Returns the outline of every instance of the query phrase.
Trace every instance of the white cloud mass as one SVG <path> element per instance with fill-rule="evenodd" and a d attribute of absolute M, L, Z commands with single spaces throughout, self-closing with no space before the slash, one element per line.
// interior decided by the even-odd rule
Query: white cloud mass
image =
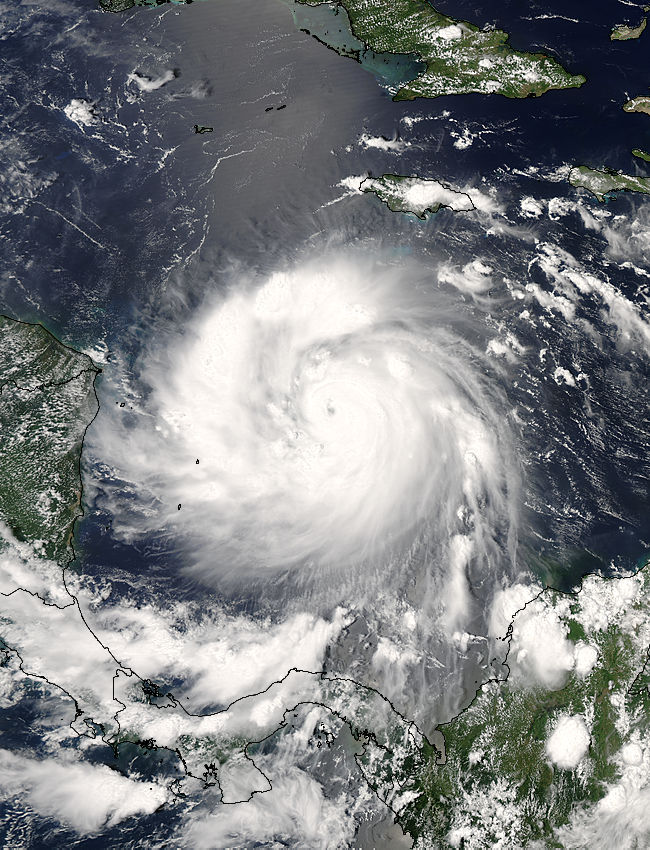
<path fill-rule="evenodd" d="M 551 761 L 561 769 L 570 770 L 575 769 L 587 753 L 590 742 L 590 735 L 584 720 L 580 715 L 561 715 L 546 743 L 546 751 Z"/>
<path fill-rule="evenodd" d="M 156 782 L 147 782 L 125 777 L 104 765 L 59 761 L 52 758 L 36 759 L 0 749 L 0 787 L 5 797 L 23 793 L 34 810 L 44 817 L 51 817 L 70 826 L 81 834 L 88 834 L 116 824 L 131 816 L 153 813 L 169 798 L 168 790 Z"/>
<path fill-rule="evenodd" d="M 369 268 L 353 262 L 330 260 L 271 275 L 261 287 L 239 283 L 231 293 L 201 310 L 200 318 L 152 348 L 143 361 L 141 379 L 151 388 L 146 410 L 127 424 L 110 410 L 100 417 L 95 441 L 112 464 L 111 474 L 120 483 L 111 506 L 126 537 L 163 529 L 177 537 L 190 539 L 194 565 L 203 579 L 274 568 L 353 565 L 405 546 L 425 523 L 440 529 L 448 546 L 451 528 L 467 531 L 459 516 L 470 517 L 476 552 L 487 552 L 496 522 L 509 522 L 508 429 L 459 342 L 443 328 L 434 292 L 413 287 L 390 267 Z M 136 498 L 119 500 L 125 485 Z"/>

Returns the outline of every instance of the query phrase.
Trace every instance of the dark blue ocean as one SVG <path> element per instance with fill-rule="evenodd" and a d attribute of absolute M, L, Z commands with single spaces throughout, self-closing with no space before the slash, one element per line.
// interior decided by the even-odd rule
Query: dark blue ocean
<path fill-rule="evenodd" d="M 603 205 L 583 194 L 587 207 L 626 217 L 631 253 L 626 267 L 625 245 L 614 258 L 606 235 L 574 211 L 555 219 L 520 217 L 520 200 L 576 199 L 579 195 L 557 171 L 578 163 L 650 176 L 650 165 L 632 157 L 631 148 L 650 150 L 650 117 L 623 113 L 622 103 L 650 87 L 650 33 L 632 42 L 609 42 L 612 25 L 641 17 L 641 9 L 619 3 L 486 3 L 443 0 L 436 7 L 452 16 L 505 29 L 514 48 L 548 53 L 588 82 L 582 87 L 522 100 L 472 95 L 393 103 L 389 89 L 406 65 L 387 65 L 384 77 L 329 49 L 296 28 L 290 6 L 281 0 L 214 0 L 136 9 L 117 15 L 99 12 L 92 0 L 0 2 L 0 170 L 5 175 L 0 200 L 0 313 L 47 325 L 63 342 L 92 353 L 103 370 L 96 387 L 102 407 L 122 402 L 119 376 L 134 367 L 158 329 L 189 322 L 209 294 L 225 290 L 236 269 L 255 279 L 332 244 L 411 258 L 434 275 L 441 263 L 462 267 L 480 255 L 488 260 L 500 282 L 476 311 L 468 295 L 457 295 L 468 341 L 484 348 L 494 328 L 511 326 L 522 309 L 508 297 L 503 278 L 554 294 L 554 284 L 530 261 L 538 242 L 551 243 L 577 259 L 648 317 L 647 280 L 634 269 L 649 263 L 639 247 L 650 232 L 650 201 L 640 195 L 619 195 Z M 648 385 L 648 356 L 637 344 L 622 344 L 611 329 L 601 301 L 585 295 L 574 323 L 546 321 L 541 301 L 528 306 L 539 322 L 516 331 L 526 354 L 493 372 L 509 409 L 517 409 L 524 473 L 517 567 L 561 589 L 571 589 L 585 573 L 633 570 L 650 550 Z M 111 583 L 115 591 L 137 599 L 212 601 L 252 613 L 274 607 L 253 589 L 221 594 L 187 578 L 176 542 L 163 536 L 130 545 L 119 539 L 95 486 L 87 486 L 86 515 L 76 526 L 74 572 Z M 393 172 L 437 179 L 454 186 L 494 187 L 512 227 L 490 234 L 472 217 L 443 210 L 425 221 L 391 212 L 373 196 L 348 195 L 340 182 L 351 176 Z M 82 839 L 38 818 L 8 840 L 11 847 L 123 847 L 164 844 L 176 827 L 175 814 L 171 811 L 127 822 L 92 839 Z M 38 748 L 37 697 L 30 717 L 23 704 L 1 716 L 1 746 Z M 575 394 L 546 374 L 540 349 L 588 374 L 588 389 Z M 94 103 L 95 123 L 78 127 L 63 111 L 75 97 Z M 357 144 L 363 134 L 409 143 L 399 154 Z M 159 88 L 142 92 L 130 73 L 155 79 L 171 69 L 175 77 Z M 99 476 L 96 447 L 83 466 L 86 483 Z M 17 814 L 6 807 L 0 823 L 15 822 Z M 213 127 L 212 133 L 194 134 L 194 124 Z M 456 144 L 465 130 L 473 140 L 467 147 Z M 602 331 L 598 341 L 585 330 L 586 323 Z M 370 56 L 367 63 L 375 72 L 382 62 Z"/>

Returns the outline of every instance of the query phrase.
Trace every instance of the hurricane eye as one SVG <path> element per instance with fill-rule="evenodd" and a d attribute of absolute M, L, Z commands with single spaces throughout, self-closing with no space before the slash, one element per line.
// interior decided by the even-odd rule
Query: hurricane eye
<path fill-rule="evenodd" d="M 161 503 L 171 493 L 168 523 L 188 538 L 218 583 L 221 571 L 299 570 L 315 579 L 320 568 L 350 570 L 370 561 L 388 562 L 423 536 L 448 535 L 447 510 L 467 504 L 471 512 L 503 503 L 500 450 L 495 439 L 497 417 L 485 395 L 483 377 L 440 321 L 433 299 L 410 286 L 401 270 L 370 279 L 364 269 L 337 263 L 315 269 L 308 264 L 267 282 L 256 292 L 233 292 L 204 312 L 193 333 L 185 333 L 185 349 L 176 358 L 177 367 L 157 375 L 156 404 L 171 437 L 164 447 L 177 461 L 160 480 Z M 188 476 L 185 456 L 192 458 L 192 473 Z"/>

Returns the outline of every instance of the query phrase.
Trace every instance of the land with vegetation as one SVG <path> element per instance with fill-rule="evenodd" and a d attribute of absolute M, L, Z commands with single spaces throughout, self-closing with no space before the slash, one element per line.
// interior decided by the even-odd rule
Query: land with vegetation
<path fill-rule="evenodd" d="M 500 30 L 478 27 L 470 23 L 452 18 L 440 12 L 425 0 L 381 0 L 371 3 L 367 0 L 338 0 L 337 5 L 347 13 L 352 34 L 372 52 L 410 55 L 425 62 L 425 70 L 415 78 L 402 85 L 394 96 L 394 100 L 408 100 L 420 97 L 432 98 L 444 95 L 469 93 L 498 94 L 513 98 L 521 98 L 540 95 L 552 89 L 579 87 L 585 82 L 585 77 L 571 74 L 552 58 L 544 54 L 520 52 L 510 47 L 508 34 Z M 322 5 L 315 0 L 296 0 L 305 5 Z"/>
<path fill-rule="evenodd" d="M 638 769 L 650 747 L 648 647 L 650 643 L 650 579 L 647 566 L 638 575 L 620 579 L 586 578 L 579 594 L 563 594 L 548 588 L 517 611 L 506 636 L 510 644 L 507 679 L 487 682 L 467 709 L 441 728 L 445 738 L 446 762 L 440 766 L 431 754 L 413 787 L 417 795 L 398 819 L 404 830 L 416 839 L 415 847 L 509 848 L 530 846 L 539 840 L 545 848 L 567 846 L 559 839 L 561 830 L 569 830 L 584 817 L 596 817 L 607 809 L 602 801 L 623 793 L 630 781 L 641 789 L 649 787 L 650 775 Z"/>
<path fill-rule="evenodd" d="M 467 211 L 476 209 L 473 201 L 469 194 L 451 188 L 435 180 L 392 174 L 385 174 L 378 178 L 366 178 L 360 185 L 360 191 L 374 194 L 394 212 L 411 213 L 422 219 L 444 207 L 457 211 Z"/>
<path fill-rule="evenodd" d="M 650 177 L 638 177 L 621 173 L 615 171 L 594 169 L 587 166 L 579 166 L 572 169 L 569 175 L 569 183 L 576 188 L 584 188 L 593 194 L 600 202 L 604 202 L 615 193 L 623 191 L 650 194 Z"/>
<path fill-rule="evenodd" d="M 623 106 L 624 111 L 629 112 L 638 112 L 645 113 L 650 115 L 650 96 L 640 95 L 626 102 Z"/>
<path fill-rule="evenodd" d="M 638 26 L 633 27 L 626 24 L 621 24 L 614 27 L 609 38 L 614 41 L 638 39 L 642 34 L 646 28 L 647 24 L 647 18 L 644 17 Z"/>
<path fill-rule="evenodd" d="M 67 559 L 74 521 L 81 513 L 80 459 L 84 433 L 99 408 L 93 385 L 99 371 L 90 358 L 62 344 L 41 325 L 28 324 L 0 316 L 0 463 L 0 518 L 18 540 L 32 544 L 38 552 L 60 563 Z"/>

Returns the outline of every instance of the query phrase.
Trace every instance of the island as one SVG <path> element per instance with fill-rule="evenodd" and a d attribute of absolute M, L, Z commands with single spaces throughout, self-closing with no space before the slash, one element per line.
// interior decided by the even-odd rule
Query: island
<path fill-rule="evenodd" d="M 410 100 L 421 97 L 432 98 L 445 95 L 470 93 L 497 94 L 512 98 L 537 97 L 550 90 L 581 87 L 587 80 L 584 76 L 571 74 L 554 59 L 543 53 L 531 53 L 515 50 L 509 44 L 509 34 L 486 26 L 482 29 L 469 22 L 452 18 L 438 11 L 426 0 L 380 0 L 370 6 L 363 0 L 294 0 L 300 6 L 327 7 L 346 13 L 350 32 L 359 45 L 359 50 L 323 38 L 307 30 L 303 30 L 343 56 L 363 62 L 365 54 L 403 57 L 412 60 L 425 69 L 421 72 L 412 70 L 414 78 L 398 86 L 393 100 Z M 136 6 L 155 7 L 170 2 L 185 6 L 194 0 L 99 0 L 100 9 L 118 14 Z"/>
<path fill-rule="evenodd" d="M 644 17 L 638 26 L 634 27 L 625 24 L 617 25 L 611 31 L 610 39 L 614 41 L 638 39 L 647 27 L 647 18 Z M 645 7 L 643 11 L 647 11 Z"/>
<path fill-rule="evenodd" d="M 118 13 L 126 11 L 136 6 L 155 7 L 171 3 L 178 5 L 190 5 L 194 0 L 99 0 L 100 8 L 104 11 Z"/>
<path fill-rule="evenodd" d="M 193 130 L 195 134 L 204 134 L 211 133 L 214 131 L 214 127 L 202 125 L 195 124 L 193 126 Z"/>
<path fill-rule="evenodd" d="M 451 188 L 436 180 L 393 174 L 385 174 L 378 178 L 367 177 L 359 186 L 360 191 L 374 194 L 394 212 L 411 213 L 423 221 L 429 214 L 437 212 L 440 208 L 445 207 L 455 211 L 473 211 L 477 208 L 469 194 Z"/>
<path fill-rule="evenodd" d="M 426 0 L 381 0 L 369 5 L 365 0 L 335 0 L 330 4 L 347 12 L 351 32 L 368 50 L 376 53 L 409 55 L 422 60 L 426 70 L 399 87 L 393 100 L 409 100 L 421 97 L 432 98 L 444 95 L 469 93 L 498 94 L 513 98 L 538 96 L 552 89 L 564 89 L 582 86 L 586 80 L 584 76 L 571 74 L 552 58 L 544 54 L 519 52 L 509 46 L 507 32 L 488 28 L 481 29 L 470 23 L 454 19 L 438 11 Z M 318 0 L 297 0 L 300 4 L 314 6 L 324 5 Z"/>
<path fill-rule="evenodd" d="M 579 166 L 572 169 L 569 174 L 569 183 L 576 188 L 583 188 L 595 195 L 600 202 L 604 202 L 614 193 L 624 191 L 650 194 L 650 178 L 637 177 L 610 170 L 600 170 L 591 168 L 587 166 Z"/>
<path fill-rule="evenodd" d="M 403 829 L 416 840 L 416 847 L 582 847 L 614 845 L 596 840 L 619 799 L 622 806 L 632 788 L 645 795 L 650 789 L 650 774 L 639 770 L 650 742 L 648 717 L 650 673 L 650 578 L 647 565 L 638 574 L 620 578 L 586 577 L 579 592 L 564 594 L 549 588 L 534 595 L 529 587 L 515 585 L 497 595 L 496 608 L 503 613 L 504 641 L 508 646 L 505 678 L 497 676 L 485 683 L 470 706 L 441 728 L 446 746 L 443 765 L 422 751 L 425 761 L 411 785 L 414 800 L 396 817 Z"/>
<path fill-rule="evenodd" d="M 94 389 L 95 380 L 100 371 L 89 357 L 62 344 L 42 325 L 24 323 L 5 316 L 0 316 L 0 474 L 0 518 L 9 528 L 16 540 L 32 544 L 36 552 L 64 565 L 70 557 L 70 543 L 74 522 L 81 513 L 80 457 L 85 432 L 99 408 Z"/>
<path fill-rule="evenodd" d="M 638 149 L 633 149 L 632 154 L 636 157 L 648 162 L 650 162 L 650 154 L 642 150 Z"/>
<path fill-rule="evenodd" d="M 650 115 L 650 96 L 641 95 L 630 100 L 623 105 L 623 110 L 627 112 L 642 112 Z"/>

